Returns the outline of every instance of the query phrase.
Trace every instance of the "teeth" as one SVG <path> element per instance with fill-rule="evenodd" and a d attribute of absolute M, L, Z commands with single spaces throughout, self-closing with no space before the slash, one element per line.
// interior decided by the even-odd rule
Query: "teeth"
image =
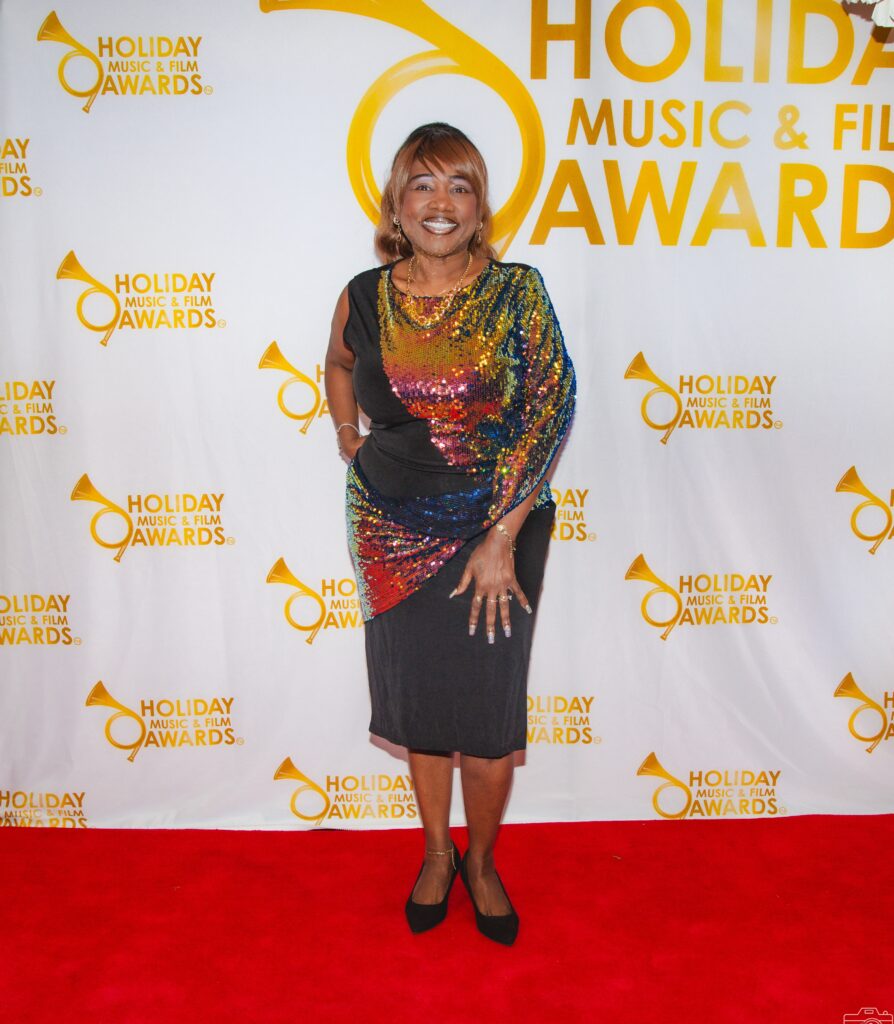
<path fill-rule="evenodd" d="M 445 219 L 438 218 L 436 219 L 430 219 L 423 221 L 423 225 L 426 229 L 435 233 L 446 233 L 452 230 L 457 226 L 456 223 Z"/>

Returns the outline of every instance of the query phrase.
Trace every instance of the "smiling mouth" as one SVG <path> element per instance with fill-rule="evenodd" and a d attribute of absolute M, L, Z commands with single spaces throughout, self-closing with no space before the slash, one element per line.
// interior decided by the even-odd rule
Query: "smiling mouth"
<path fill-rule="evenodd" d="M 446 235 L 458 227 L 457 223 L 451 220 L 444 218 L 429 218 L 422 222 L 423 227 L 429 232 L 440 235 Z"/>

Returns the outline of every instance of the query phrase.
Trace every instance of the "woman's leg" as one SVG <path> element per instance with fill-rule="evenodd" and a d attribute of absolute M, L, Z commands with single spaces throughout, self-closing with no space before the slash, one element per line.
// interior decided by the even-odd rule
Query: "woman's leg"
<path fill-rule="evenodd" d="M 437 753 L 409 750 L 409 765 L 424 833 L 426 850 L 446 850 L 450 848 L 449 822 L 453 769 L 453 753 Z M 422 872 L 412 894 L 413 901 L 422 904 L 438 904 L 445 895 L 452 871 L 452 862 L 450 856 L 425 854 Z"/>
<path fill-rule="evenodd" d="M 484 758 L 461 754 L 460 764 L 464 803 L 469 833 L 469 847 L 464 859 L 467 874 L 475 901 L 482 914 L 501 915 L 510 913 L 511 908 L 495 873 L 494 862 L 494 846 L 511 784 L 514 762 L 512 753 L 500 758 Z"/>

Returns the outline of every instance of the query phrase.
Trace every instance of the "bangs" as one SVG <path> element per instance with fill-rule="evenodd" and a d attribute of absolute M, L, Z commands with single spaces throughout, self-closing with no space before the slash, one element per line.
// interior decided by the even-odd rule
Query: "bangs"
<path fill-rule="evenodd" d="M 407 170 L 416 159 L 430 170 L 445 173 L 450 169 L 470 182 L 480 200 L 482 191 L 481 167 L 477 166 L 472 153 L 460 140 L 444 136 L 421 140 L 415 151 L 411 150 Z"/>

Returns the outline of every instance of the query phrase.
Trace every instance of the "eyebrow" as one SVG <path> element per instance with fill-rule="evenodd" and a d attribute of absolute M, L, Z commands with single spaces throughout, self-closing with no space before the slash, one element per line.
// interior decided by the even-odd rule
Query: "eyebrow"
<path fill-rule="evenodd" d="M 413 181 L 422 178 L 429 178 L 434 177 L 433 172 L 424 172 L 413 176 L 408 181 Z M 470 179 L 463 175 L 451 175 L 448 180 L 455 181 L 459 181 L 470 182 Z"/>

